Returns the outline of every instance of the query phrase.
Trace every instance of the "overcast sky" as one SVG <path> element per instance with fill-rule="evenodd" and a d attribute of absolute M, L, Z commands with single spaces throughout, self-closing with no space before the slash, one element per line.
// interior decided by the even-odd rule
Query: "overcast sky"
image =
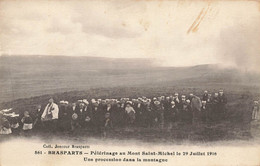
<path fill-rule="evenodd" d="M 210 2 L 204 1 L 133 1 L 80 1 L 28 1 L 23 0 L 19 1 L 0 1 L 0 54 L 39 55 L 59 55 L 82 56 L 94 56 L 118 58 L 153 58 L 163 65 L 178 66 L 182 66 L 213 63 L 233 64 L 248 68 L 257 68 L 259 64 L 260 42 L 260 3 L 252 1 L 231 1 L 227 2 L 221 1 Z"/>

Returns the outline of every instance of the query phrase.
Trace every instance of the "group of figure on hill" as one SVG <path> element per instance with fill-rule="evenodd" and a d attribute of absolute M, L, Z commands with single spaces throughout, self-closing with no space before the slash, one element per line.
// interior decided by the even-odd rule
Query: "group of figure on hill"
<path fill-rule="evenodd" d="M 59 104 L 54 103 L 54 100 L 51 98 L 43 110 L 40 104 L 35 111 L 25 111 L 23 115 L 18 117 L 12 116 L 5 117 L 3 112 L 0 113 L 1 134 L 20 133 L 19 131 L 28 132 L 32 130 L 39 131 L 67 131 L 74 132 L 82 128 L 88 129 L 95 132 L 105 131 L 111 129 L 124 127 L 129 128 L 135 127 L 169 129 L 170 130 L 175 126 L 181 124 L 186 124 L 190 125 L 195 124 L 217 122 L 225 118 L 227 99 L 222 89 L 212 95 L 205 90 L 201 98 L 191 93 L 187 96 L 176 93 L 172 96 L 163 96 L 150 98 L 144 97 L 145 96 L 131 99 L 127 98 L 115 99 L 91 99 L 90 102 L 86 99 L 76 101 L 78 102 L 70 103 L 67 101 L 60 101 Z M 258 118 L 259 107 L 257 102 L 255 104 L 253 118 Z"/>

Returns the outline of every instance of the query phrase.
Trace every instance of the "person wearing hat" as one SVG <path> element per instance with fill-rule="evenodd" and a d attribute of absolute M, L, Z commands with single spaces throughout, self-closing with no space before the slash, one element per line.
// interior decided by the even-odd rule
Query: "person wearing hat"
<path fill-rule="evenodd" d="M 59 112 L 59 108 L 57 104 L 55 104 L 53 98 L 51 98 L 50 97 L 49 102 L 46 106 L 41 117 L 41 119 L 45 124 L 45 125 L 49 131 L 52 130 L 52 131 L 56 131 L 57 127 L 57 123 Z"/>
<path fill-rule="evenodd" d="M 260 119 L 259 110 L 259 102 L 258 101 L 254 101 L 254 104 L 252 108 L 252 120 L 258 121 Z"/>
<path fill-rule="evenodd" d="M 70 119 L 67 101 L 62 100 L 61 102 L 60 100 L 59 109 L 59 113 L 58 118 L 59 116 L 58 120 L 59 128 L 60 131 L 66 131 L 70 129 Z"/>

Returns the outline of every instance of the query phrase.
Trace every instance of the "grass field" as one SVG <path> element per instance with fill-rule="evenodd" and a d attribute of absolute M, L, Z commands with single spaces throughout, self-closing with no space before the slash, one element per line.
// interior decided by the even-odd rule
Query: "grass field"
<path fill-rule="evenodd" d="M 251 125 L 251 107 L 255 98 L 259 98 L 259 93 L 255 93 L 248 91 L 231 91 L 227 90 L 226 93 L 228 99 L 226 119 L 223 119 L 220 123 L 195 125 L 180 124 L 174 127 L 172 131 L 162 130 L 155 128 L 150 129 L 142 128 L 133 128 L 133 130 L 129 131 L 122 128 L 116 128 L 107 132 L 107 138 L 126 140 L 130 139 L 134 140 L 135 139 L 147 142 L 161 142 L 159 141 L 179 143 L 184 141 L 201 142 L 223 141 L 232 140 L 259 140 L 259 124 Z M 136 97 L 142 95 L 149 97 L 163 95 L 169 95 L 176 91 L 182 94 L 188 94 L 189 92 L 193 92 L 197 95 L 202 94 L 204 87 L 198 88 L 172 87 L 135 87 L 121 88 L 113 88 L 93 89 L 85 91 L 75 91 L 62 93 L 58 93 L 53 95 L 46 95 L 24 99 L 21 99 L 10 102 L 2 103 L 1 108 L 12 108 L 15 112 L 20 113 L 26 110 L 30 111 L 34 110 L 37 104 L 45 105 L 47 103 L 49 96 L 54 96 L 56 101 L 63 100 L 67 100 L 71 102 L 84 98 L 90 99 L 91 98 L 106 98 L 111 97 L 115 98 L 124 97 Z M 67 132 L 61 132 L 54 135 L 40 132 L 36 134 L 41 138 L 46 139 L 54 139 L 54 137 L 58 137 L 62 139 L 71 140 L 77 140 L 79 141 L 87 137 L 92 138 L 100 137 L 100 135 L 84 129 L 80 129 L 75 135 Z M 208 89 L 209 91 L 213 91 L 215 89 Z"/>

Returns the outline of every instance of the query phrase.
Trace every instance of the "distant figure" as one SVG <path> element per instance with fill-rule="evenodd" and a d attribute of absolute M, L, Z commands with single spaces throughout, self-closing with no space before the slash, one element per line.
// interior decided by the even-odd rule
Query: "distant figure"
<path fill-rule="evenodd" d="M 203 96 L 202 97 L 202 101 L 208 101 L 208 92 L 209 91 L 205 90 Z"/>
<path fill-rule="evenodd" d="M 220 116 L 220 120 L 221 119 L 225 118 L 226 108 L 225 107 L 227 103 L 227 99 L 225 95 L 223 90 L 221 88 L 219 91 L 219 104 L 218 108 Z"/>
<path fill-rule="evenodd" d="M 176 106 L 174 101 L 172 101 L 171 104 L 170 108 L 165 112 L 167 116 L 166 115 L 166 119 L 168 123 L 168 130 L 171 130 L 174 124 L 176 124 L 178 116 L 178 110 L 177 106 Z"/>
<path fill-rule="evenodd" d="M 69 102 L 67 101 L 60 101 L 59 108 L 59 113 L 58 117 L 59 121 L 58 119 L 59 123 L 59 130 L 64 131 L 68 131 L 70 128 L 70 119 L 68 106 Z"/>
<path fill-rule="evenodd" d="M 126 116 L 126 121 L 128 125 L 132 126 L 135 120 L 135 113 L 136 113 L 134 109 L 128 101 L 126 104 L 125 110 Z"/>
<path fill-rule="evenodd" d="M 85 122 L 86 117 L 86 113 L 87 113 L 84 109 L 84 103 L 79 103 L 79 106 L 77 110 L 76 109 L 76 113 L 78 116 L 77 120 L 79 125 L 80 125 L 81 128 L 84 128 L 85 126 L 86 120 Z"/>
<path fill-rule="evenodd" d="M 139 98 L 136 102 L 135 106 L 134 104 L 134 109 L 136 112 L 136 123 L 139 127 L 143 126 L 144 122 L 143 124 L 144 118 L 144 106 L 141 102 L 143 101 Z"/>
<path fill-rule="evenodd" d="M 175 105 L 180 109 L 182 109 L 184 104 L 186 103 L 186 97 L 187 96 L 183 95 L 182 94 L 181 99 L 179 106 Z M 176 103 L 175 102 L 175 104 L 176 104 Z"/>
<path fill-rule="evenodd" d="M 256 120 L 256 121 L 260 119 L 259 112 L 259 102 L 258 101 L 254 101 L 254 104 L 252 108 L 252 120 Z"/>
<path fill-rule="evenodd" d="M 85 127 L 89 129 L 91 128 L 92 118 L 92 113 L 91 106 L 90 106 L 88 101 L 87 100 L 83 100 L 84 104 L 85 104 L 84 108 L 85 116 Z"/>
<path fill-rule="evenodd" d="M 151 102 L 147 100 L 144 102 L 145 107 L 144 105 L 144 121 L 145 127 L 151 128 L 153 125 L 154 117 L 153 110 L 151 108 Z"/>
<path fill-rule="evenodd" d="M 76 128 L 77 129 L 79 126 L 78 119 L 78 115 L 76 111 L 77 105 L 76 107 L 76 103 L 72 103 L 70 108 L 69 109 L 70 122 L 71 126 L 71 131 L 74 132 Z"/>
<path fill-rule="evenodd" d="M 0 135 L 7 135 L 12 133 L 11 127 L 9 122 L 4 116 L 3 112 L 0 111 Z"/>
<path fill-rule="evenodd" d="M 105 111 L 105 129 L 112 128 L 113 128 L 112 113 L 113 115 L 112 111 L 113 113 L 112 109 L 112 105 L 109 103 L 108 102 L 107 107 Z"/>
<path fill-rule="evenodd" d="M 93 128 L 96 134 L 102 134 L 101 131 L 102 133 L 102 129 L 104 126 L 104 121 L 105 117 L 104 113 L 105 115 L 103 108 L 102 110 L 102 106 L 100 106 L 98 102 L 94 102 L 92 106 L 93 106 L 92 109 L 92 122 Z"/>
<path fill-rule="evenodd" d="M 187 124 L 192 124 L 192 115 L 193 117 L 192 113 L 191 106 L 190 108 L 189 102 L 185 102 L 187 103 L 184 103 L 182 109 L 180 113 L 181 113 L 181 117 L 182 121 L 183 122 Z M 186 100 L 188 101 L 190 100 Z"/>
<path fill-rule="evenodd" d="M 122 107 L 121 109 L 121 103 L 118 101 L 114 107 L 113 115 L 112 119 L 114 126 L 118 127 L 122 127 L 124 123 L 123 124 L 124 111 Z"/>
<path fill-rule="evenodd" d="M 181 106 L 181 102 L 179 98 L 179 94 L 177 93 L 175 93 L 173 99 L 174 102 L 176 107 L 180 108 Z"/>
<path fill-rule="evenodd" d="M 55 104 L 53 98 L 51 98 L 50 97 L 49 102 L 46 106 L 41 117 L 43 122 L 44 122 L 48 130 L 56 131 L 57 126 L 57 122 L 59 113 L 59 108 L 57 104 Z"/>
<path fill-rule="evenodd" d="M 163 109 L 161 104 L 160 101 L 155 101 L 154 103 L 154 107 L 153 107 L 155 115 L 155 122 L 156 126 L 160 128 L 161 130 L 164 126 L 164 109 Z"/>
<path fill-rule="evenodd" d="M 220 102 L 219 97 L 219 93 L 214 93 L 214 95 L 212 99 L 212 106 L 210 114 L 210 117 L 212 121 L 216 121 L 220 119 L 220 115 L 219 106 Z"/>
<path fill-rule="evenodd" d="M 201 120 L 204 124 L 205 123 L 208 121 L 209 109 L 206 101 L 202 101 L 201 114 Z"/>

